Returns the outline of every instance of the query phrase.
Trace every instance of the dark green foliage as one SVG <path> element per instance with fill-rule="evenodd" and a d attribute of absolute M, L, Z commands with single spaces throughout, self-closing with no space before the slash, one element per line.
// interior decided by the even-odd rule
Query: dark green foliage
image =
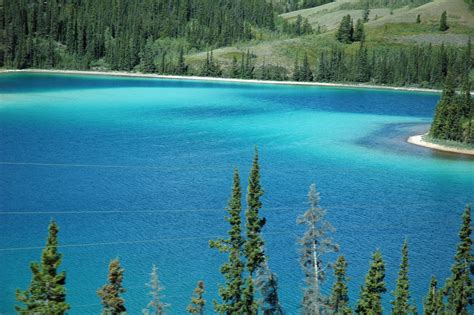
<path fill-rule="evenodd" d="M 266 65 L 265 62 L 257 69 L 256 74 L 256 78 L 262 80 L 266 80 L 283 81 L 288 80 L 288 71 L 285 67 L 277 65 L 267 64 Z M 233 65 L 232 68 L 233 70 Z"/>
<path fill-rule="evenodd" d="M 369 21 L 370 10 L 368 4 L 365 9 L 364 7 L 362 22 L 363 21 L 365 23 Z"/>
<path fill-rule="evenodd" d="M 421 23 L 421 16 L 422 15 L 418 14 L 416 19 L 416 23 L 419 24 Z"/>
<path fill-rule="evenodd" d="M 58 251 L 58 243 L 57 236 L 59 229 L 55 221 L 51 221 L 48 228 L 49 233 L 45 247 L 42 252 L 40 263 L 35 262 L 31 263 L 32 279 L 29 288 L 24 291 L 16 290 L 16 299 L 25 305 L 15 307 L 20 314 L 53 314 L 58 315 L 65 314 L 70 307 L 66 302 L 66 291 L 65 289 L 66 277 L 65 271 L 57 273 L 62 260 L 62 255 Z"/>
<path fill-rule="evenodd" d="M 48 1 L 36 0 L 4 1 L 5 46 L 2 50 L 2 61 L 6 66 L 15 68 L 46 67 L 90 68 L 92 61 L 105 60 L 111 70 L 132 70 L 138 65 L 148 38 L 158 39 L 182 39 L 186 44 L 186 50 L 222 46 L 254 38 L 254 28 L 275 29 L 275 12 L 271 3 L 264 0 L 224 0 L 220 1 L 206 0 L 183 1 L 177 0 L 52 0 Z"/>
<path fill-rule="evenodd" d="M 225 279 L 225 286 L 219 286 L 219 292 L 223 303 L 218 303 L 214 300 L 214 308 L 216 312 L 229 314 L 240 313 L 244 307 L 243 303 L 242 292 L 244 285 L 243 275 L 244 267 L 244 263 L 241 259 L 244 240 L 242 236 L 241 217 L 242 206 L 241 205 L 241 192 L 239 175 L 237 169 L 234 172 L 232 194 L 228 204 L 227 210 L 230 216 L 225 218 L 231 227 L 228 233 L 230 238 L 224 239 L 218 239 L 210 242 L 211 248 L 216 248 L 221 252 L 228 253 L 228 261 L 222 265 L 220 270 Z"/>
<path fill-rule="evenodd" d="M 429 290 L 427 296 L 425 297 L 424 304 L 423 309 L 424 307 L 423 315 L 440 315 L 444 314 L 443 292 L 437 288 L 437 279 L 433 276 L 431 280 Z"/>
<path fill-rule="evenodd" d="M 462 217 L 463 221 L 459 234 L 460 239 L 455 256 L 455 261 L 451 269 L 451 275 L 446 284 L 446 292 L 447 300 L 446 311 L 450 314 L 458 314 L 465 315 L 469 314 L 468 306 L 473 304 L 473 299 L 474 289 L 472 276 L 474 272 L 474 257 L 472 254 L 472 240 L 471 235 L 472 231 L 471 218 L 471 207 L 470 205 L 466 207 Z"/>
<path fill-rule="evenodd" d="M 298 15 L 296 19 L 293 23 L 286 20 L 283 21 L 283 26 L 282 24 L 283 32 L 286 33 L 291 34 L 297 36 L 312 34 L 313 32 L 312 26 L 310 24 L 307 18 L 304 18 L 300 15 Z"/>
<path fill-rule="evenodd" d="M 304 56 L 302 65 L 300 71 L 300 80 L 302 81 L 309 82 L 313 81 L 313 74 L 310 67 L 307 54 L 304 55 Z"/>
<path fill-rule="evenodd" d="M 265 218 L 261 218 L 259 213 L 262 207 L 261 197 L 263 196 L 263 190 L 260 183 L 260 171 L 258 150 L 256 148 L 251 170 L 249 175 L 247 195 L 247 209 L 245 213 L 246 221 L 246 240 L 244 246 L 244 252 L 246 259 L 246 264 L 248 275 L 245 288 L 243 292 L 244 298 L 244 313 L 248 313 L 253 314 L 257 312 L 258 306 L 254 297 L 254 286 L 252 277 L 257 269 L 265 262 L 264 242 L 261 233 L 266 222 Z"/>
<path fill-rule="evenodd" d="M 412 306 L 410 304 L 409 281 L 408 276 L 409 269 L 408 252 L 408 245 L 407 241 L 405 241 L 402 248 L 402 258 L 398 275 L 396 289 L 393 293 L 394 299 L 392 302 L 393 307 L 392 312 L 393 315 L 401 315 L 408 314 L 412 310 Z"/>
<path fill-rule="evenodd" d="M 203 297 L 205 287 L 204 286 L 204 282 L 202 281 L 198 281 L 197 286 L 194 291 L 193 295 L 191 299 L 191 303 L 188 305 L 187 310 L 190 314 L 204 315 L 205 302 L 206 302 Z"/>
<path fill-rule="evenodd" d="M 440 18 L 439 26 L 439 30 L 444 32 L 445 31 L 449 29 L 449 27 L 447 21 L 447 12 L 445 11 L 444 10 Z"/>
<path fill-rule="evenodd" d="M 214 77 L 221 77 L 222 75 L 222 71 L 218 62 L 214 60 L 213 53 L 211 50 L 210 54 L 208 51 L 206 59 L 203 64 L 200 73 L 201 76 Z"/>
<path fill-rule="evenodd" d="M 297 223 L 303 225 L 307 228 L 304 235 L 299 241 L 301 248 L 301 254 L 300 263 L 305 276 L 305 286 L 303 290 L 302 308 L 301 313 L 307 315 L 316 315 L 323 314 L 329 307 L 329 300 L 321 293 L 321 285 L 326 279 L 325 271 L 329 266 L 329 264 L 324 264 L 322 260 L 323 255 L 328 253 L 337 251 L 338 247 L 328 235 L 335 230 L 325 219 L 326 211 L 319 206 L 320 197 L 314 183 L 309 188 L 308 199 L 310 207 L 303 215 L 298 218 Z"/>
<path fill-rule="evenodd" d="M 347 44 L 352 43 L 354 34 L 353 22 L 351 16 L 349 15 L 345 15 L 347 16 L 344 16 L 341 22 L 336 34 L 336 38 L 339 42 Z"/>
<path fill-rule="evenodd" d="M 124 269 L 121 268 L 119 259 L 115 259 L 110 262 L 109 266 L 108 283 L 98 290 L 97 291 L 98 296 L 101 298 L 101 303 L 103 306 L 103 315 L 118 315 L 126 313 L 125 300 L 121 296 L 125 291 L 122 285 Z"/>
<path fill-rule="evenodd" d="M 334 2 L 334 0 L 304 0 L 301 2 L 301 6 L 298 8 L 309 8 L 319 6 L 328 3 Z"/>
<path fill-rule="evenodd" d="M 465 74 L 461 93 L 457 94 L 454 87 L 454 81 L 452 72 L 451 71 L 445 81 L 445 87 L 440 100 L 437 105 L 436 110 L 430 131 L 430 136 L 435 139 L 444 140 L 448 140 L 467 143 L 473 143 L 472 134 L 472 121 L 474 120 L 473 101 L 470 92 L 470 82 Z"/>
<path fill-rule="evenodd" d="M 363 42 L 361 42 L 360 47 L 356 56 L 356 68 L 355 81 L 358 82 L 365 82 L 369 81 L 370 77 L 370 66 L 368 58 L 368 52 L 366 47 Z"/>
<path fill-rule="evenodd" d="M 278 279 L 276 275 L 270 270 L 266 260 L 257 270 L 257 276 L 255 282 L 256 289 L 260 292 L 260 296 L 262 297 L 261 305 L 262 315 L 283 315 L 283 311 L 281 306 L 279 302 L 278 291 Z"/>
<path fill-rule="evenodd" d="M 358 19 L 356 25 L 354 32 L 353 39 L 353 41 L 364 41 L 365 39 L 364 22 L 360 19 Z"/>
<path fill-rule="evenodd" d="M 361 289 L 360 298 L 355 309 L 358 314 L 382 314 L 383 312 L 381 301 L 382 299 L 382 294 L 386 292 L 385 281 L 384 283 L 385 275 L 385 265 L 383 261 L 381 252 L 378 250 L 373 254 L 371 266 L 365 279 L 365 283 Z"/>
<path fill-rule="evenodd" d="M 331 314 L 338 315 L 349 315 L 353 313 L 350 306 L 348 292 L 347 282 L 348 280 L 346 275 L 347 265 L 348 265 L 346 259 L 341 254 L 333 266 L 335 278 L 335 282 L 332 288 L 332 291 L 330 299 L 330 308 Z"/>

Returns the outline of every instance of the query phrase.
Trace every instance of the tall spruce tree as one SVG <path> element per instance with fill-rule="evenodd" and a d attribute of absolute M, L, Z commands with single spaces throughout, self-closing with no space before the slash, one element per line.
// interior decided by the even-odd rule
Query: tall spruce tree
<path fill-rule="evenodd" d="M 385 281 L 384 283 L 385 275 L 385 265 L 380 250 L 377 250 L 372 257 L 372 262 L 368 273 L 365 279 L 365 282 L 361 289 L 360 297 L 356 307 L 356 313 L 361 314 L 383 314 L 382 302 L 382 294 L 386 292 Z"/>
<path fill-rule="evenodd" d="M 349 300 L 346 271 L 347 269 L 347 262 L 344 256 L 340 255 L 337 260 L 333 266 L 335 278 L 335 282 L 332 288 L 332 291 L 330 299 L 330 313 L 336 315 L 349 315 L 353 313 L 350 305 Z"/>
<path fill-rule="evenodd" d="M 305 286 L 303 294 L 302 305 L 302 314 L 309 315 L 319 315 L 326 311 L 329 307 L 328 299 L 322 293 L 320 287 L 325 278 L 325 270 L 329 264 L 324 265 L 322 259 L 323 255 L 338 250 L 338 247 L 328 235 L 335 230 L 325 218 L 326 211 L 319 206 L 320 194 L 316 190 L 316 184 L 311 184 L 308 195 L 309 208 L 303 215 L 298 218 L 297 223 L 308 228 L 303 236 L 299 241 L 301 248 L 301 256 L 300 261 L 305 277 Z"/>
<path fill-rule="evenodd" d="M 412 311 L 412 307 L 410 304 L 409 281 L 408 274 L 409 270 L 408 249 L 408 244 L 406 240 L 405 241 L 402 248 L 402 256 L 399 273 L 398 275 L 396 289 L 393 293 L 394 299 L 392 302 L 393 307 L 392 312 L 393 315 L 402 315 L 407 314 Z"/>
<path fill-rule="evenodd" d="M 101 303 L 103 306 L 103 315 L 116 315 L 125 314 L 126 310 L 125 304 L 125 300 L 121 296 L 125 291 L 123 284 L 122 286 L 124 269 L 120 266 L 120 262 L 118 258 L 111 261 L 109 265 L 108 283 L 98 290 L 97 289 L 97 294 L 101 299 Z"/>
<path fill-rule="evenodd" d="M 246 265 L 248 273 L 245 288 L 243 291 L 244 313 L 249 314 L 256 314 L 258 309 L 258 305 L 255 300 L 255 292 L 253 277 L 255 271 L 265 262 L 264 243 L 261 233 L 266 222 L 265 218 L 261 218 L 259 213 L 262 207 L 261 197 L 264 193 L 260 183 L 260 171 L 258 149 L 255 147 L 255 153 L 249 177 L 247 195 L 247 209 L 245 213 L 246 221 L 246 240 L 244 246 L 244 252 L 246 259 Z"/>
<path fill-rule="evenodd" d="M 445 11 L 444 10 L 440 18 L 439 26 L 439 30 L 444 32 L 445 31 L 449 29 L 449 27 L 447 21 L 447 12 Z"/>
<path fill-rule="evenodd" d="M 278 290 L 278 279 L 276 275 L 271 271 L 266 260 L 264 262 L 257 270 L 255 285 L 256 288 L 260 293 L 262 300 L 260 304 L 263 315 L 283 315 L 283 311 L 279 301 Z"/>
<path fill-rule="evenodd" d="M 53 314 L 58 315 L 65 314 L 70 307 L 66 300 L 66 292 L 65 288 L 66 278 L 66 272 L 57 272 L 62 260 L 62 255 L 58 251 L 58 236 L 59 228 L 53 219 L 48 228 L 48 236 L 45 247 L 42 252 L 41 259 L 41 263 L 33 262 L 30 267 L 33 274 L 30 287 L 24 291 L 16 290 L 16 299 L 25 305 L 15 307 L 20 314 Z"/>
<path fill-rule="evenodd" d="M 336 38 L 339 42 L 347 44 L 352 42 L 353 40 L 353 36 L 354 32 L 353 23 L 352 19 L 350 15 L 345 15 L 342 19 L 339 27 L 336 33 Z"/>
<path fill-rule="evenodd" d="M 423 315 L 442 315 L 444 314 L 443 291 L 437 288 L 437 282 L 436 277 L 432 276 L 427 296 L 425 298 L 423 308 Z"/>
<path fill-rule="evenodd" d="M 461 314 L 459 315 L 469 314 L 468 306 L 473 304 L 473 299 L 474 289 L 472 276 L 474 272 L 474 257 L 472 253 L 472 240 L 471 235 L 472 231 L 471 220 L 471 206 L 468 204 L 462 216 L 463 222 L 459 234 L 460 239 L 455 256 L 455 261 L 451 269 L 451 275 L 446 284 L 447 305 L 446 310 L 449 314 Z"/>
<path fill-rule="evenodd" d="M 223 275 L 225 279 L 225 285 L 219 287 L 219 294 L 222 300 L 222 304 L 214 301 L 214 308 L 217 313 L 235 314 L 242 313 L 244 301 L 242 295 L 244 284 L 243 274 L 244 270 L 244 263 L 242 259 L 244 240 L 242 236 L 241 217 L 242 208 L 241 201 L 242 194 L 241 192 L 239 172 L 235 168 L 233 178 L 233 185 L 231 197 L 228 203 L 227 210 L 230 217 L 225 217 L 231 228 L 228 233 L 229 237 L 226 239 L 219 239 L 210 241 L 210 247 L 218 249 L 221 252 L 228 253 L 228 261 L 221 266 L 220 271 Z"/>
<path fill-rule="evenodd" d="M 187 310 L 190 314 L 204 315 L 205 302 L 206 302 L 203 297 L 203 295 L 205 290 L 205 286 L 203 281 L 198 281 L 197 285 L 194 291 L 193 295 L 191 299 L 191 303 L 188 305 Z"/>

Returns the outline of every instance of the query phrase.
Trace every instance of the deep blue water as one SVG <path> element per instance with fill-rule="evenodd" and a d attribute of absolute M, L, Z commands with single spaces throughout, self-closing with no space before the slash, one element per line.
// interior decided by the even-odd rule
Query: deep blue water
<path fill-rule="evenodd" d="M 411 293 L 420 306 L 432 275 L 446 279 L 453 259 L 462 210 L 467 203 L 474 200 L 474 160 L 405 144 L 406 136 L 427 130 L 439 94 L 376 90 L 283 86 L 71 75 L 34 74 L 0 74 L 0 309 L 1 314 L 14 313 L 15 288 L 26 288 L 30 279 L 29 262 L 39 259 L 50 219 L 54 218 L 60 226 L 61 251 L 64 255 L 63 269 L 67 271 L 67 290 L 72 314 L 99 314 L 101 308 L 95 290 L 105 283 L 109 259 L 119 257 L 125 270 L 126 304 L 130 314 L 139 314 L 148 301 L 146 284 L 152 263 L 158 265 L 166 302 L 171 303 L 170 314 L 183 314 L 197 280 L 205 280 L 209 312 L 212 299 L 217 297 L 217 284 L 222 283 L 219 267 L 225 257 L 208 248 L 208 239 L 225 234 L 228 228 L 223 218 L 230 190 L 233 167 L 238 167 L 245 187 L 255 144 L 259 146 L 264 194 L 265 238 L 270 267 L 279 275 L 281 303 L 288 314 L 298 314 L 303 276 L 298 265 L 297 239 L 303 232 L 295 223 L 297 216 L 306 210 L 306 196 L 309 184 L 316 181 L 328 219 L 337 230 L 333 235 L 349 263 L 351 302 L 355 305 L 373 250 L 381 248 L 386 262 L 388 291 L 384 301 L 385 312 L 389 310 L 400 258 L 400 248 L 405 237 L 409 241 Z M 325 293 L 330 290 L 330 277 L 324 286 Z M 335 255 L 327 255 L 326 261 L 334 260 Z"/>

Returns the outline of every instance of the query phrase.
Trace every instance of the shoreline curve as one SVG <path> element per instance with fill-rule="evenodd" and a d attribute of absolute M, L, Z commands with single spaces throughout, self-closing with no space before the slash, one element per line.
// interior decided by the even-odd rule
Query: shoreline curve
<path fill-rule="evenodd" d="M 460 148 L 452 147 L 444 145 L 433 143 L 426 141 L 423 138 L 426 134 L 422 135 L 417 135 L 408 137 L 407 141 L 408 143 L 435 150 L 440 151 L 459 154 L 465 155 L 474 156 L 474 149 Z"/>
<path fill-rule="evenodd" d="M 416 92 L 435 93 L 440 94 L 442 91 L 438 89 L 421 88 L 413 87 L 402 87 L 366 84 L 344 83 L 314 82 L 277 81 L 268 80 L 246 79 L 225 78 L 215 77 L 184 76 L 174 75 L 168 75 L 152 74 L 136 72 L 112 71 L 94 71 L 76 70 L 42 69 L 0 69 L 0 73 L 13 73 L 17 72 L 34 73 L 48 73 L 69 74 L 94 75 L 128 77 L 165 79 L 180 80 L 210 81 L 219 82 L 250 83 L 259 84 L 282 85 L 307 86 L 337 87 L 346 88 L 363 88 L 368 89 L 391 90 Z"/>

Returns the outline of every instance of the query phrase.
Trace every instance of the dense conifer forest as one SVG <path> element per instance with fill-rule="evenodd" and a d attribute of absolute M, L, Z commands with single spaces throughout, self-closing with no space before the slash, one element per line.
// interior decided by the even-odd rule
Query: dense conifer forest
<path fill-rule="evenodd" d="M 243 211 L 241 182 L 238 169 L 234 170 L 233 182 L 225 220 L 229 225 L 228 236 L 209 241 L 210 247 L 216 249 L 227 258 L 220 268 L 222 284 L 206 284 L 198 279 L 196 289 L 189 293 L 191 297 L 187 311 L 191 314 L 203 314 L 213 311 L 220 314 L 285 314 L 279 297 L 278 278 L 270 269 L 271 261 L 265 252 L 265 242 L 262 231 L 267 222 L 261 214 L 263 208 L 262 197 L 264 193 L 260 180 L 259 158 L 256 151 L 249 176 L 245 211 Z M 382 298 L 387 293 L 386 270 L 383 254 L 379 249 L 374 251 L 364 283 L 361 288 L 359 297 L 349 297 L 347 284 L 350 279 L 345 275 L 351 263 L 342 254 L 333 262 L 327 260 L 328 253 L 343 251 L 331 238 L 334 229 L 325 218 L 326 212 L 320 205 L 320 195 L 313 183 L 308 192 L 308 207 L 295 222 L 305 227 L 305 231 L 296 244 L 300 250 L 303 290 L 300 305 L 301 315 L 338 314 L 381 314 L 389 311 L 393 314 L 419 314 L 416 305 L 410 296 L 409 261 L 409 243 L 405 240 L 402 245 L 399 270 L 395 289 L 391 294 L 391 310 L 383 309 Z M 433 277 L 423 302 L 423 314 L 453 314 L 467 315 L 472 310 L 474 294 L 473 278 L 474 274 L 474 257 L 472 253 L 472 237 L 471 206 L 467 206 L 463 212 L 459 238 L 450 275 L 443 284 Z M 47 241 L 41 256 L 41 261 L 32 263 L 30 268 L 33 274 L 30 286 L 25 290 L 17 290 L 17 311 L 21 314 L 66 314 L 71 307 L 67 301 L 65 271 L 60 271 L 62 256 L 58 239 L 59 227 L 55 221 L 51 221 Z M 112 259 L 109 265 L 107 278 L 104 271 L 104 285 L 96 291 L 103 307 L 103 314 L 127 314 L 126 299 L 122 296 L 127 290 L 122 281 L 126 275 L 120 259 Z M 174 313 L 182 313 L 166 303 L 157 267 L 153 264 L 148 285 L 150 301 L 143 309 L 143 314 L 164 314 L 168 310 Z M 219 301 L 206 302 L 205 287 L 218 285 Z M 324 291 L 329 264 L 333 266 L 334 279 L 331 290 Z"/>
<path fill-rule="evenodd" d="M 5 1 L 2 23 L 4 42 L 0 47 L 0 66 L 11 68 L 79 69 L 137 71 L 149 73 L 222 77 L 250 79 L 343 82 L 361 82 L 375 84 L 403 86 L 441 87 L 450 68 L 454 76 L 453 80 L 458 84 L 462 81 L 462 76 L 473 64 L 472 56 L 459 47 L 427 44 L 405 45 L 377 45 L 367 42 L 365 24 L 369 21 L 370 7 L 383 7 L 418 6 L 430 1 L 424 0 L 363 0 L 352 3 L 353 7 L 364 10 L 362 19 L 355 20 L 349 15 L 344 16 L 336 33 L 337 42 L 314 47 L 317 53 L 296 55 L 294 65 L 258 60 L 250 49 L 240 55 L 234 55 L 231 63 L 223 63 L 213 56 L 212 49 L 264 38 L 297 37 L 321 33 L 320 29 L 314 29 L 305 17 L 299 15 L 293 20 L 281 19 L 277 14 L 289 7 L 293 9 L 309 6 L 316 6 L 329 2 L 324 0 L 284 1 L 244 0 L 233 1 L 189 0 L 185 1 L 173 0 L 95 0 L 53 0 L 49 1 L 29 0 Z M 187 55 L 207 51 L 207 58 L 201 63 L 189 63 Z M 446 14 L 440 18 L 440 31 L 449 29 L 449 20 Z"/>

